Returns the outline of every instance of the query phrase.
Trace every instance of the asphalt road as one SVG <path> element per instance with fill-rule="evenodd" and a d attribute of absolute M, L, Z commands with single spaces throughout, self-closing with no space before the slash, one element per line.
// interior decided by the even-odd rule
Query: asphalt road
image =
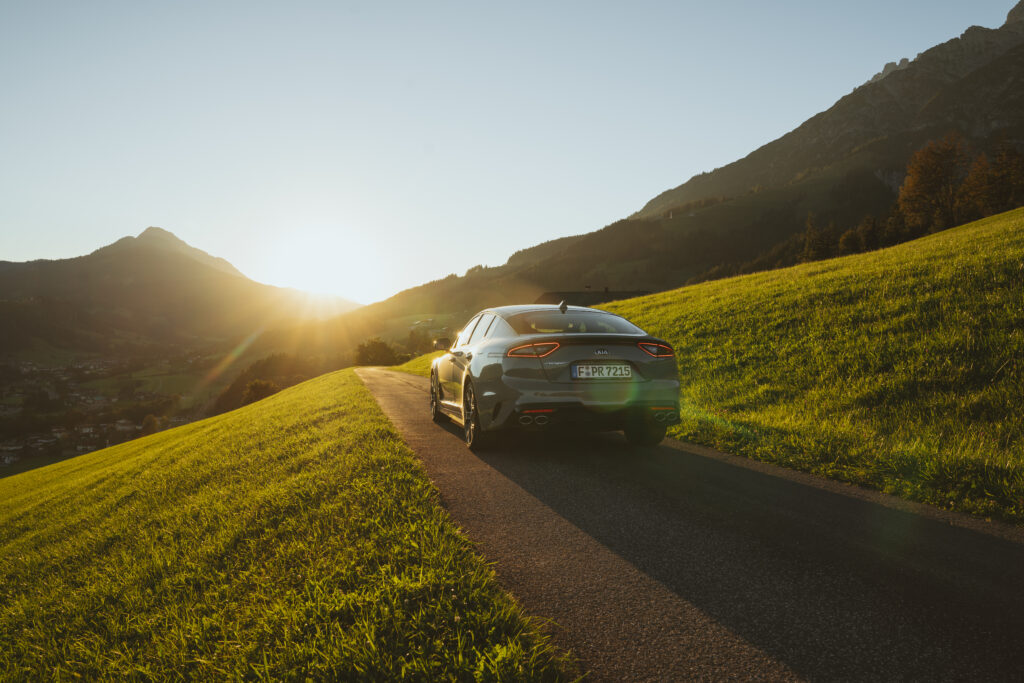
<path fill-rule="evenodd" d="M 575 654 L 592 681 L 691 680 L 1024 680 L 1024 534 L 1019 528 L 977 520 L 671 440 L 654 449 L 630 449 L 619 433 L 553 439 L 510 436 L 489 452 L 474 454 L 462 444 L 460 428 L 433 424 L 428 413 L 427 379 L 368 367 L 357 372 L 413 450 L 419 455 L 451 515 L 494 567 L 502 583 L 532 615 L 550 620 L 555 641 Z"/>

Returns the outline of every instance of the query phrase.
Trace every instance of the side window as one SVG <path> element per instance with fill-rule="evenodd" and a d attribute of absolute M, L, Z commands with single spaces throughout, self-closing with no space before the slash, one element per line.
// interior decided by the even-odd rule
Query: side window
<path fill-rule="evenodd" d="M 457 338 L 455 346 L 460 347 L 466 345 L 475 327 L 479 320 L 479 315 L 470 321 L 463 329 Z"/>
<path fill-rule="evenodd" d="M 490 326 L 494 317 L 492 314 L 484 314 L 477 325 L 468 343 L 471 345 L 481 341 L 485 336 L 487 330 Z"/>
<path fill-rule="evenodd" d="M 513 328 L 503 319 L 501 317 L 495 316 L 494 320 L 487 335 L 488 338 L 507 338 L 517 336 Z"/>

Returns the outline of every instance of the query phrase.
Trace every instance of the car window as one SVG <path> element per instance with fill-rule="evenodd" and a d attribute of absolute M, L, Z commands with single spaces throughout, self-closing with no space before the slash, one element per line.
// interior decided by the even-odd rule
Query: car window
<path fill-rule="evenodd" d="M 506 338 L 516 336 L 516 333 L 506 321 L 500 317 L 496 316 L 490 327 L 490 329 L 486 336 L 489 338 Z"/>
<path fill-rule="evenodd" d="M 634 334 L 643 334 L 642 330 L 626 320 L 616 315 L 594 311 L 568 311 L 564 313 L 556 311 L 529 311 L 512 316 L 507 320 L 517 334 L 521 334 L 621 333 Z"/>
<path fill-rule="evenodd" d="M 475 344 L 484 338 L 487 330 L 490 326 L 494 317 L 492 314 L 484 314 L 481 318 L 468 342 L 470 345 Z"/>
<path fill-rule="evenodd" d="M 484 334 L 484 338 L 490 338 L 492 330 L 496 328 L 495 323 L 498 319 L 497 315 L 493 315 L 489 325 L 488 325 L 487 329 Z"/>
<path fill-rule="evenodd" d="M 470 321 L 463 329 L 458 336 L 455 346 L 460 347 L 465 345 L 472 334 L 477 323 L 479 322 L 480 316 L 477 316 Z"/>

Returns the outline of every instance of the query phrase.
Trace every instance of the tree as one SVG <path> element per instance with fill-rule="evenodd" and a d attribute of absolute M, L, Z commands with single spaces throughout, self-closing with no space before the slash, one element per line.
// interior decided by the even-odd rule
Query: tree
<path fill-rule="evenodd" d="M 897 205 L 891 213 L 886 219 L 881 229 L 879 246 L 881 247 L 894 245 L 912 238 L 907 229 L 904 215 Z"/>
<path fill-rule="evenodd" d="M 998 212 L 1014 209 L 1024 205 L 1024 156 L 1008 143 L 1004 143 L 998 149 L 994 164 L 994 179 L 993 198 Z"/>
<path fill-rule="evenodd" d="M 958 191 L 957 198 L 957 210 L 961 217 L 967 221 L 992 215 L 998 211 L 996 206 L 999 200 L 995 197 L 996 187 L 996 176 L 986 154 L 982 153 L 975 159 Z"/>
<path fill-rule="evenodd" d="M 410 354 L 418 355 L 432 350 L 432 341 L 426 330 L 419 328 L 410 330 L 406 344 L 406 349 Z"/>
<path fill-rule="evenodd" d="M 878 220 L 873 216 L 870 215 L 865 217 L 857 228 L 861 245 L 862 251 L 872 251 L 879 248 L 881 239 L 881 227 Z"/>
<path fill-rule="evenodd" d="M 806 229 L 804 235 L 804 246 L 801 255 L 801 261 L 808 262 L 820 260 L 832 257 L 835 253 L 835 227 L 833 223 L 824 229 L 818 227 L 816 218 L 813 213 L 809 213 L 806 222 Z"/>
<path fill-rule="evenodd" d="M 358 345 L 356 352 L 356 365 L 395 365 L 398 361 L 397 355 L 391 346 L 379 338 L 372 338 Z"/>
<path fill-rule="evenodd" d="M 281 390 L 278 385 L 271 381 L 258 379 L 250 382 L 248 384 L 242 398 L 242 405 L 246 405 L 263 399 L 276 393 Z"/>
<path fill-rule="evenodd" d="M 1024 202 L 1024 157 L 1009 144 L 1004 143 L 998 150 L 993 164 L 985 154 L 981 154 L 974 160 L 958 192 L 958 208 L 964 220 L 971 220 L 989 216 L 1021 206 Z"/>
<path fill-rule="evenodd" d="M 841 235 L 838 246 L 838 251 L 839 255 L 845 255 L 857 253 L 863 251 L 863 243 L 861 233 L 856 229 L 849 229 Z"/>
<path fill-rule="evenodd" d="M 907 175 L 899 192 L 898 205 L 908 227 L 916 234 L 948 228 L 958 224 L 957 200 L 959 187 L 965 176 L 967 159 L 963 137 L 954 132 L 937 141 L 931 141 L 913 155 L 908 164 Z"/>
<path fill-rule="evenodd" d="M 141 431 L 141 435 L 144 436 L 156 433 L 161 428 L 158 419 L 152 414 L 147 414 L 142 422 Z"/>

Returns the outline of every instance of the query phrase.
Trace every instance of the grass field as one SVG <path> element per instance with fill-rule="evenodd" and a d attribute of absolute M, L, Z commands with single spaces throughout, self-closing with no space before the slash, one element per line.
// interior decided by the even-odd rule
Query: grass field
<path fill-rule="evenodd" d="M 444 351 L 437 351 L 414 358 L 403 364 L 388 369 L 405 372 L 411 374 L 429 377 L 430 375 L 431 364 L 434 359 L 444 354 Z"/>
<path fill-rule="evenodd" d="M 698 285 L 606 306 L 676 345 L 681 374 L 683 423 L 672 431 L 678 437 L 746 456 L 865 485 L 935 505 L 1020 522 L 1024 519 L 1024 212 L 1019 210 L 880 251 Z"/>
<path fill-rule="evenodd" d="M 0 680 L 106 679 L 479 680 L 560 679 L 572 668 L 497 584 L 494 575 L 453 526 L 423 470 L 351 371 L 337 372 L 306 382 L 255 404 L 227 414 L 0 480 Z"/>

